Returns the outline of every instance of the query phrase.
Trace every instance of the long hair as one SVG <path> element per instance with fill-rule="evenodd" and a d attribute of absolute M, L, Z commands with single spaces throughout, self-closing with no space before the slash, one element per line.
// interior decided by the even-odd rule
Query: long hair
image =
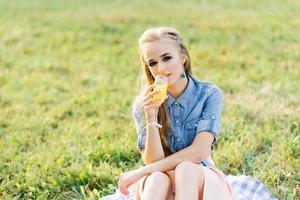
<path fill-rule="evenodd" d="M 146 76 L 146 87 L 154 83 L 155 79 L 152 75 L 146 62 L 143 57 L 142 52 L 142 48 L 145 43 L 149 43 L 157 41 L 164 39 L 168 39 L 174 41 L 179 49 L 179 52 L 186 57 L 186 61 L 183 65 L 186 74 L 192 75 L 191 68 L 191 63 L 189 54 L 187 49 L 179 32 L 172 28 L 168 27 L 158 27 L 156 28 L 151 28 L 146 30 L 140 37 L 138 41 L 139 43 L 139 48 L 140 58 L 143 69 L 143 75 Z M 158 122 L 163 126 L 159 131 L 160 136 L 163 149 L 166 157 L 173 154 L 168 143 L 167 136 L 167 131 L 171 126 L 171 122 L 166 101 L 159 107 L 158 116 Z"/>

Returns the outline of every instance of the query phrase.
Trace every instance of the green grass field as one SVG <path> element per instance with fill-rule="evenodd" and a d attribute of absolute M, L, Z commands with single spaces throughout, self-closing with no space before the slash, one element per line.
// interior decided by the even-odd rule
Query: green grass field
<path fill-rule="evenodd" d="M 115 190 L 120 173 L 142 166 L 142 161 L 136 147 L 136 134 L 131 111 L 131 103 L 137 93 L 137 81 L 141 67 L 139 61 L 137 39 L 147 27 L 166 25 L 178 29 L 182 34 L 191 54 L 194 76 L 201 80 L 208 80 L 220 86 L 225 96 L 221 134 L 212 156 L 218 167 L 226 173 L 236 175 L 245 174 L 255 177 L 268 186 L 275 195 L 281 199 L 300 199 L 300 13 L 300 2 L 295 0 L 281 1 L 262 0 L 220 1 L 167 1 L 159 2 L 131 0 L 127 1 L 64 1 L 54 0 L 50 1 L 0 0 L 0 199 L 95 199 L 111 193 Z"/>

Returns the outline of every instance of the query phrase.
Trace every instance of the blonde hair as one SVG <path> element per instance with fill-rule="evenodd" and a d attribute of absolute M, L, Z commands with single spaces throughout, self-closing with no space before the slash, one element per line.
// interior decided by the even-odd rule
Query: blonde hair
<path fill-rule="evenodd" d="M 157 41 L 164 39 L 168 39 L 174 41 L 178 47 L 179 51 L 186 59 L 185 63 L 183 64 L 184 70 L 186 74 L 192 75 L 191 68 L 191 63 L 189 54 L 187 49 L 183 41 L 183 39 L 178 31 L 172 28 L 168 27 L 158 27 L 156 28 L 150 28 L 144 31 L 138 40 L 139 44 L 139 50 L 141 63 L 143 67 L 143 72 L 142 74 L 146 76 L 147 84 L 146 82 L 146 87 L 154 83 L 155 80 L 151 73 L 149 69 L 146 61 L 144 60 L 142 52 L 142 48 L 145 43 L 149 43 Z M 162 129 L 159 129 L 159 132 L 161 140 L 165 155 L 167 156 L 173 154 L 168 143 L 167 136 L 167 130 L 171 127 L 171 123 L 170 118 L 168 112 L 167 102 L 166 101 L 159 107 L 158 116 L 158 122 L 162 125 Z"/>

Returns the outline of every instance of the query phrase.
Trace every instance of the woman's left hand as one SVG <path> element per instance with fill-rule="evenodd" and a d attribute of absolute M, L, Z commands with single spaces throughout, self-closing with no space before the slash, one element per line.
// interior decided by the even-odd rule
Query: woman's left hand
<path fill-rule="evenodd" d="M 139 169 L 138 169 L 124 173 L 121 174 L 119 180 L 118 187 L 121 193 L 125 195 L 128 195 L 129 193 L 128 189 L 130 185 L 134 184 L 135 183 L 145 175 L 142 170 L 141 168 Z"/>

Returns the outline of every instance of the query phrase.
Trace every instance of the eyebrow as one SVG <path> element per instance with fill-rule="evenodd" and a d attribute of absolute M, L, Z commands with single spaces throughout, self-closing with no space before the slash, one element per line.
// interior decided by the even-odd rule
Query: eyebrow
<path fill-rule="evenodd" d="M 165 53 L 163 54 L 159 57 L 163 57 L 171 53 Z M 147 63 L 151 63 L 150 62 L 155 60 L 151 59 L 147 61 L 149 62 Z"/>

